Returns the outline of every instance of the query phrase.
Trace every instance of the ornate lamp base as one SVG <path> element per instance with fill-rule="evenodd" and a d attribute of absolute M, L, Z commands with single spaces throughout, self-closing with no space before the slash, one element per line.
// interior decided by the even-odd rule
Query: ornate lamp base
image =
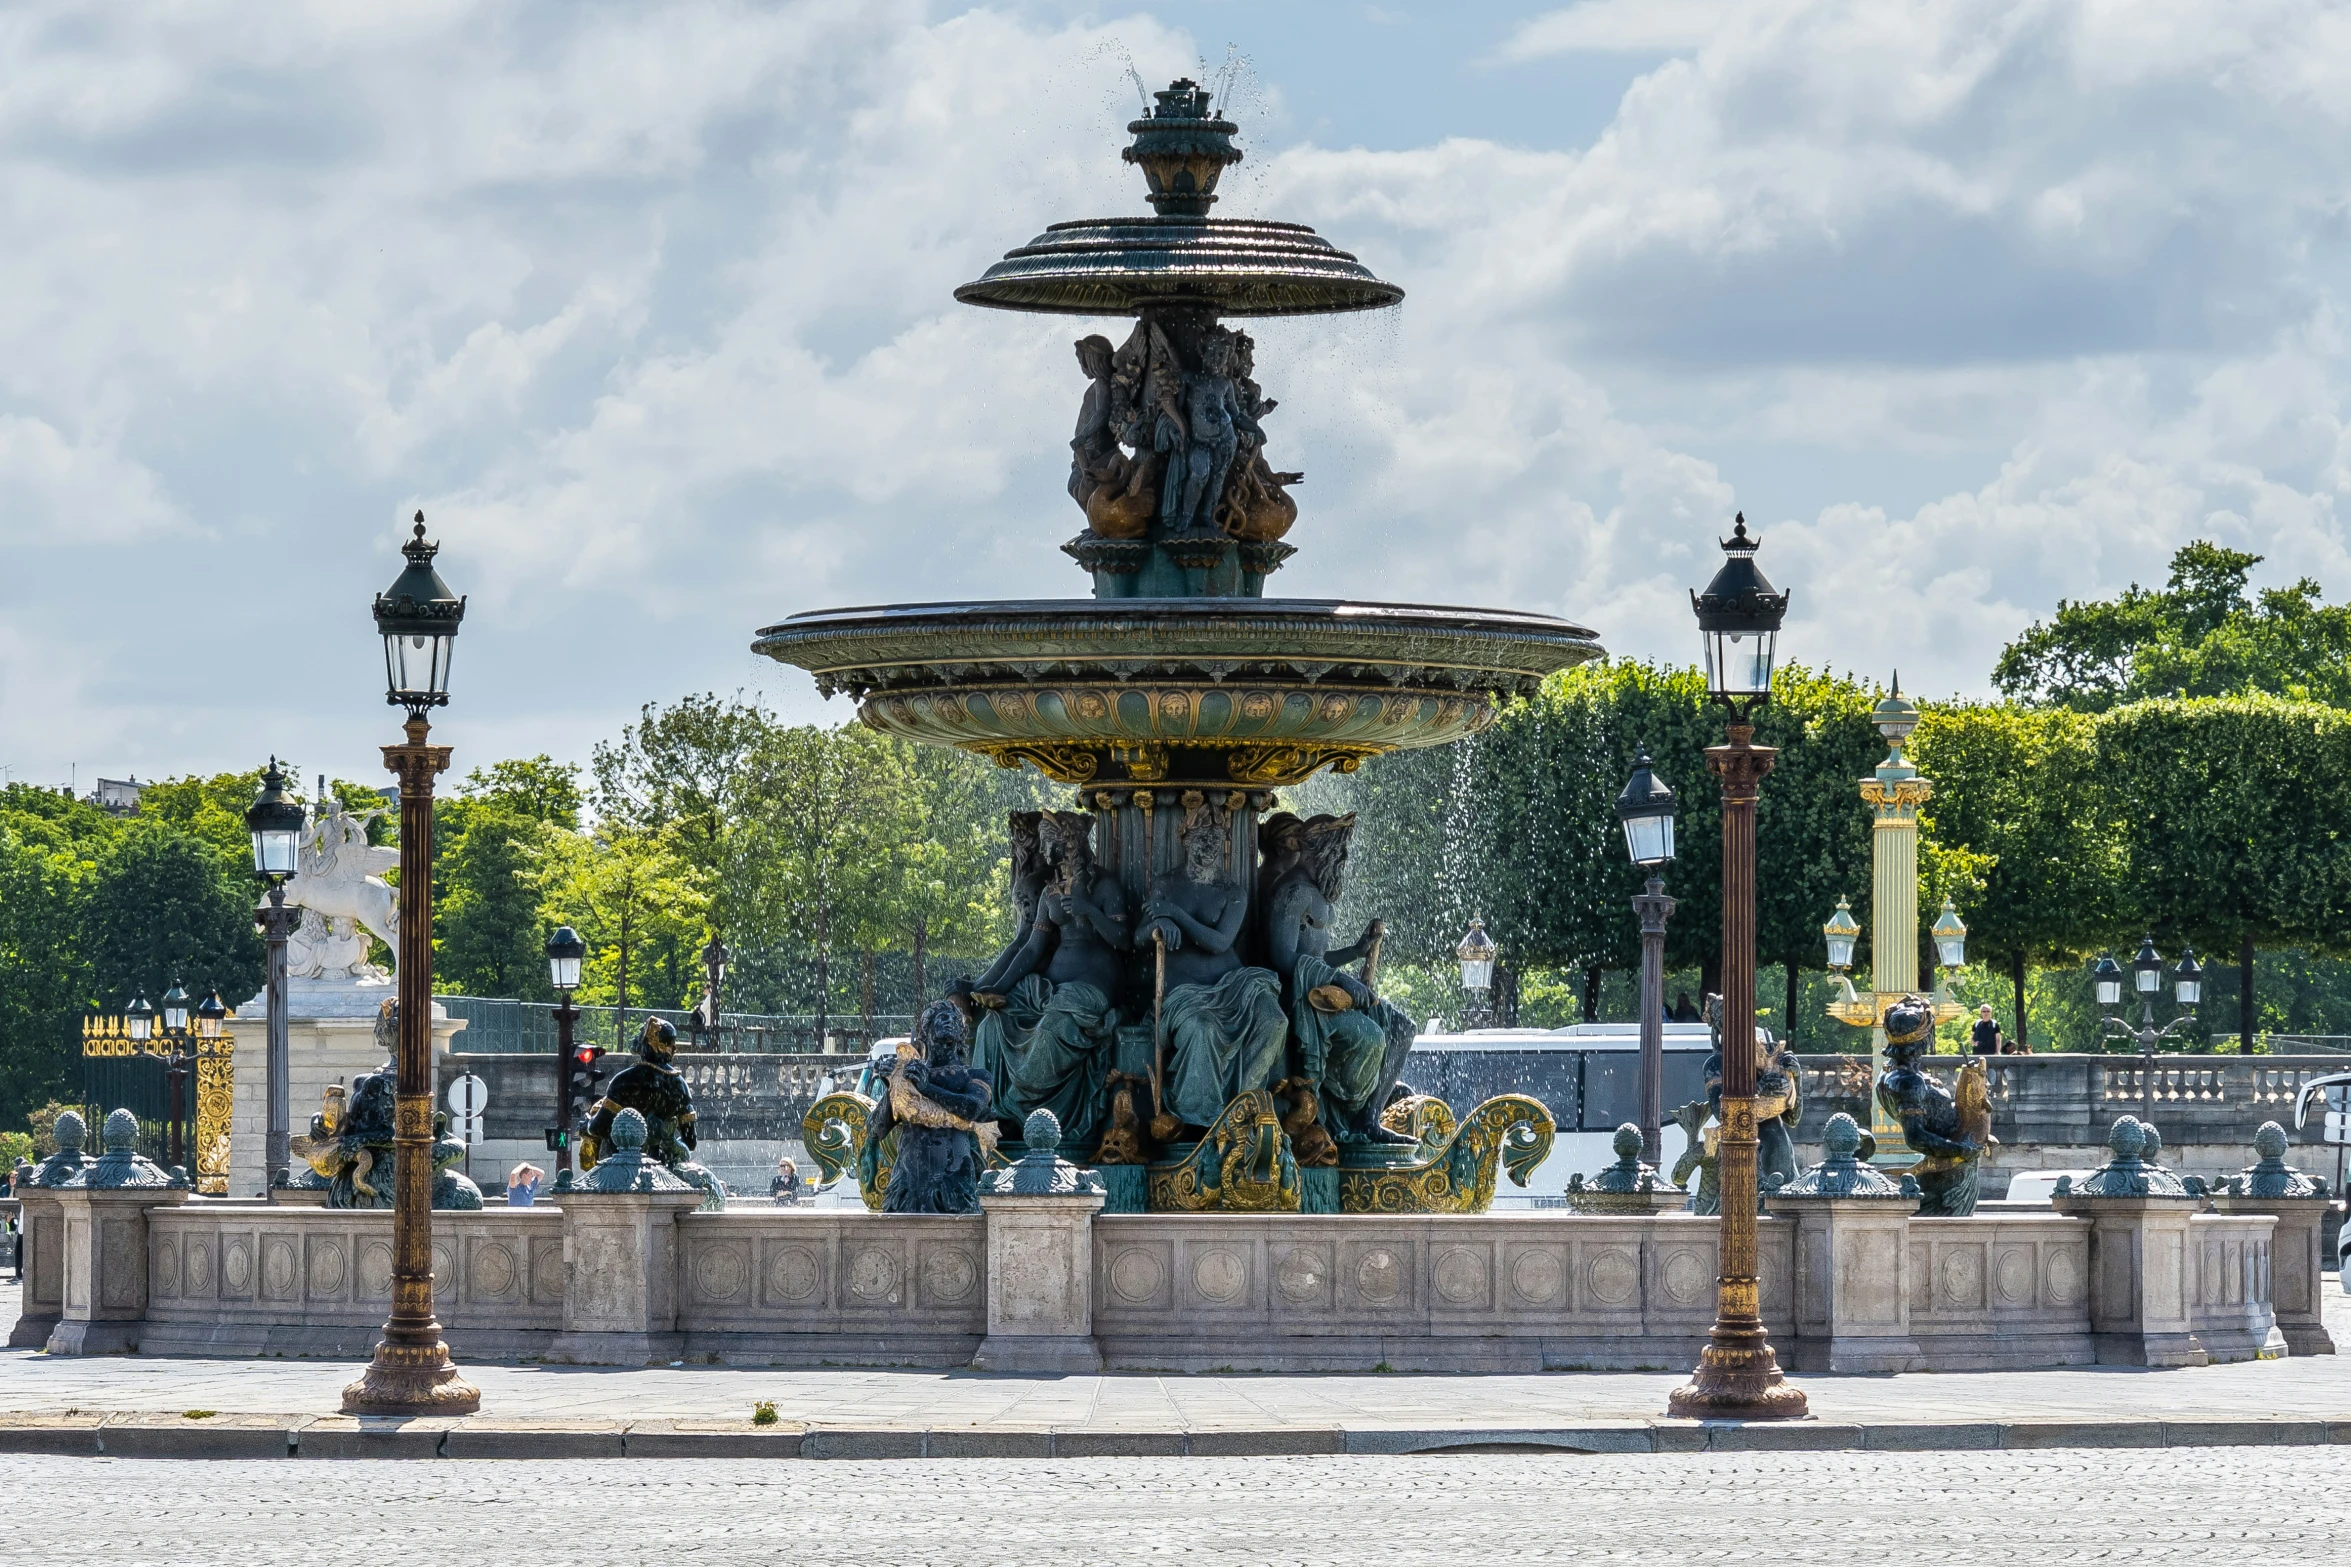
<path fill-rule="evenodd" d="M 445 1344 L 436 1338 L 430 1345 L 398 1345 L 381 1340 L 363 1377 L 344 1389 L 341 1412 L 354 1415 L 400 1415 L 423 1416 L 471 1414 L 480 1410 L 480 1391 L 462 1379 L 450 1358 Z"/>
<path fill-rule="evenodd" d="M 1668 1414 L 1675 1418 L 1762 1420 L 1796 1419 L 1808 1416 L 1808 1400 L 1802 1390 L 1785 1381 L 1763 1328 L 1730 1327 L 1717 1322 L 1691 1381 L 1669 1396 Z"/>

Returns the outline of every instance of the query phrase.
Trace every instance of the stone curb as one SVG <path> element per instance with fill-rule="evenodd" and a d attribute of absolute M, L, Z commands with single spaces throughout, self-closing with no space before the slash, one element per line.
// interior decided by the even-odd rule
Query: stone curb
<path fill-rule="evenodd" d="M 1525 1453 L 1597 1455 L 1750 1452 L 2027 1450 L 2351 1445 L 2351 1422 L 2298 1419 L 1838 1423 L 1812 1420 L 1783 1424 L 1638 1421 L 1551 1427 L 1437 1428 L 1274 1428 L 1193 1430 L 808 1426 L 686 1419 L 594 1421 L 357 1418 L 337 1416 L 222 1414 L 200 1420 L 154 1412 L 74 1413 L 0 1415 L 0 1455 L 97 1456 L 168 1459 L 354 1458 L 393 1459 L 745 1458 L 835 1460 L 980 1458 L 1229 1457 Z"/>

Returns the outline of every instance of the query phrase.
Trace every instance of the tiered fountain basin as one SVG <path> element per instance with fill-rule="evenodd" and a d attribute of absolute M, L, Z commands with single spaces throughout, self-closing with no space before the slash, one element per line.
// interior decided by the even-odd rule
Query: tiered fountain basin
<path fill-rule="evenodd" d="M 1055 224 L 955 292 L 962 303 L 1028 312 L 1109 316 L 1135 315 L 1151 308 L 1211 307 L 1222 317 L 1261 317 L 1336 313 L 1393 306 L 1402 300 L 1403 289 L 1378 278 L 1352 254 L 1338 249 L 1308 227 L 1288 222 L 1159 216 L 1085 220 Z"/>
<path fill-rule="evenodd" d="M 760 631 L 754 650 L 811 672 L 821 693 L 852 695 L 866 724 L 885 733 L 988 755 L 1009 768 L 1025 762 L 1070 785 L 1159 782 L 1267 788 L 1297 783 L 1323 767 L 1352 772 L 1368 756 L 1458 741 L 1491 725 L 1497 700 L 1531 692 L 1547 675 L 1603 655 L 1593 631 L 1554 617 L 1503 611 L 1321 600 L 1184 599 L 1030 600 L 839 609 L 806 613 Z"/>

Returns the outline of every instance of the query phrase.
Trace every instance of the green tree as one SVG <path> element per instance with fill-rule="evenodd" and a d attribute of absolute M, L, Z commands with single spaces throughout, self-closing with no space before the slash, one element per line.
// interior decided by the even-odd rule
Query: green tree
<path fill-rule="evenodd" d="M 591 838 L 551 832 L 540 838 L 535 882 L 542 890 L 539 918 L 547 926 L 571 924 L 590 948 L 582 972 L 581 1001 L 622 1007 L 679 1008 L 690 1004 L 699 981 L 698 950 L 706 934 L 709 911 L 709 878 L 662 832 L 600 827 Z"/>
<path fill-rule="evenodd" d="M 2100 713 L 2125 703 L 2161 697 L 2227 696 L 2262 693 L 2351 707 L 2351 606 L 2325 606 L 2318 583 L 2305 578 L 2288 587 L 2248 594 L 2249 573 L 2262 557 L 2195 540 L 2176 552 L 2165 588 L 2151 591 L 2132 585 L 2112 601 L 2061 602 L 2049 623 L 2037 622 L 2002 652 L 1993 672 L 1994 683 L 2008 696 L 2024 702 Z"/>
<path fill-rule="evenodd" d="M 2014 705 L 1929 704 L 1908 750 L 1935 790 L 1922 815 L 1922 841 L 1942 851 L 1969 850 L 1985 864 L 1982 893 L 1965 904 L 1971 960 L 2000 964 L 2010 983 L 2016 1039 L 2030 1042 L 2027 971 L 2039 965 L 2070 965 L 2115 940 L 2125 921 L 2127 845 L 2099 770 L 2094 721 L 2064 709 L 2037 711 Z"/>
<path fill-rule="evenodd" d="M 544 960 L 543 867 L 553 838 L 575 836 L 581 802 L 577 768 L 541 757 L 504 761 L 473 770 L 452 794 L 435 800 L 435 979 L 444 990 L 551 1001 Z"/>
<path fill-rule="evenodd" d="M 2096 761 L 2123 836 L 2128 867 L 2125 916 L 2170 945 L 2186 940 L 2238 960 L 2241 1047 L 2250 1051 L 2258 1025 L 2254 965 L 2256 946 L 2294 946 L 2327 953 L 2343 951 L 2344 914 L 2351 909 L 2351 844 L 2345 837 L 2345 802 L 2351 799 L 2351 716 L 2330 707 L 2259 697 L 2135 703 L 2106 714 L 2095 725 Z"/>
<path fill-rule="evenodd" d="M 665 708 L 648 702 L 617 744 L 597 744 L 591 760 L 598 820 L 637 831 L 654 830 L 667 834 L 674 850 L 713 878 L 723 872 L 730 855 L 729 834 L 741 817 L 741 797 L 754 759 L 779 729 L 761 704 L 707 694 L 690 695 Z"/>
<path fill-rule="evenodd" d="M 184 983 L 192 997 L 214 987 L 232 1007 L 259 990 L 263 975 L 263 947 L 253 921 L 253 885 L 213 843 L 164 822 L 136 818 L 97 858 L 83 912 L 93 998 L 103 1008 L 116 1011 L 141 994 L 152 1002 L 176 980 Z"/>
<path fill-rule="evenodd" d="M 82 916 L 94 867 L 72 843 L 53 848 L 25 836 L 0 813 L 0 1121 L 16 1121 L 34 1104 L 71 1093 L 79 1022 L 91 1000 L 89 966 L 83 941 Z"/>

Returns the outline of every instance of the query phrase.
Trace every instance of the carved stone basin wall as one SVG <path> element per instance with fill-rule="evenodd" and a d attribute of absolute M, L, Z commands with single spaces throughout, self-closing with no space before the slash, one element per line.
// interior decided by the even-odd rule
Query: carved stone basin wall
<path fill-rule="evenodd" d="M 1294 784 L 1325 765 L 1351 772 L 1366 756 L 1457 741 L 1490 725 L 1495 699 L 1530 692 L 1545 675 L 1601 655 L 1593 632 L 1553 617 L 1500 611 L 1308 600 L 1016 601 L 829 610 L 800 615 L 760 632 L 755 650 L 812 672 L 822 693 L 857 697 L 863 722 L 886 733 L 989 755 L 1008 767 L 1026 761 L 1068 783 L 1155 782 L 1266 786 Z"/>

